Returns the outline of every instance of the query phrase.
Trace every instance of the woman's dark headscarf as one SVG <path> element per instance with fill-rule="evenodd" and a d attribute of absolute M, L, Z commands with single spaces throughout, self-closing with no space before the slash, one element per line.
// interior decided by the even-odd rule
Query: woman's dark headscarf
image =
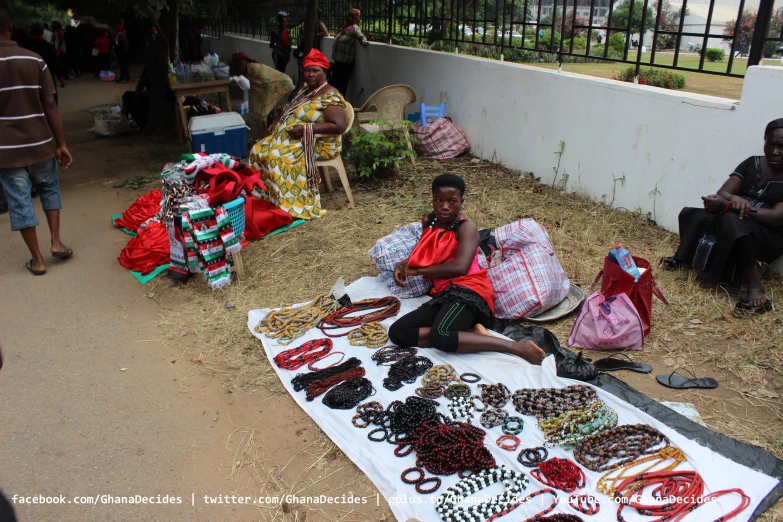
<path fill-rule="evenodd" d="M 766 126 L 764 134 L 765 140 L 774 130 L 779 129 L 783 129 L 783 118 L 780 118 L 773 120 Z"/>

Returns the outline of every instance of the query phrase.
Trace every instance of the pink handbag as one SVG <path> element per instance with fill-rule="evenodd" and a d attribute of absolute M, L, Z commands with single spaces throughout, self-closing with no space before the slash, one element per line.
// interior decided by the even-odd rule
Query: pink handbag
<path fill-rule="evenodd" d="M 642 350 L 644 346 L 644 338 L 642 321 L 636 309 L 626 294 L 622 293 L 606 298 L 600 293 L 592 293 L 584 302 L 568 339 L 568 346 L 586 349 L 607 350 Z"/>

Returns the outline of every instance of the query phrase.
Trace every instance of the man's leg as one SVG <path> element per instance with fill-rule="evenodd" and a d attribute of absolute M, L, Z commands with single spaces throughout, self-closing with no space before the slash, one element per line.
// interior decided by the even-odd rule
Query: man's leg
<path fill-rule="evenodd" d="M 37 241 L 36 228 L 38 221 L 35 214 L 31 196 L 32 182 L 27 166 L 22 168 L 0 169 L 0 183 L 8 203 L 11 226 L 12 230 L 20 232 L 32 256 L 32 269 L 38 271 L 46 271 L 46 266 Z"/>
<path fill-rule="evenodd" d="M 37 188 L 43 209 L 46 215 L 51 235 L 51 252 L 60 254 L 68 252 L 68 248 L 62 244 L 60 237 L 60 211 L 62 206 L 58 175 L 58 165 L 54 158 L 48 161 L 34 165 L 29 168 L 30 178 Z"/>

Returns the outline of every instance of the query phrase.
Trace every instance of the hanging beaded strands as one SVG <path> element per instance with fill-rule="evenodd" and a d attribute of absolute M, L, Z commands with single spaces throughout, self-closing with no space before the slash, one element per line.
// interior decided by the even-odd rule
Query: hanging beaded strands
<path fill-rule="evenodd" d="M 305 334 L 309 330 L 319 324 L 322 319 L 337 310 L 338 304 L 332 297 L 321 296 L 309 303 L 298 307 L 288 307 L 270 311 L 257 325 L 255 330 L 272 339 L 277 339 L 279 344 L 286 345 Z"/>
<path fill-rule="evenodd" d="M 396 316 L 400 309 L 400 302 L 397 298 L 389 296 L 377 299 L 367 299 L 354 303 L 348 307 L 342 307 L 320 319 L 317 325 L 326 336 L 334 337 L 348 336 L 352 345 L 364 345 L 371 348 L 381 348 L 388 340 L 388 334 L 385 327 L 379 323 L 388 318 Z M 330 330 L 358 327 L 351 331 L 339 334 L 331 334 Z M 370 311 L 362 315 L 355 315 L 356 313 Z"/>

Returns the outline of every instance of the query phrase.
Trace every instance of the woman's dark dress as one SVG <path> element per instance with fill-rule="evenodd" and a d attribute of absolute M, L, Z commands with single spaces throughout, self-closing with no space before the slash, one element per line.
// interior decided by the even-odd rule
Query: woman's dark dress
<path fill-rule="evenodd" d="M 714 284 L 724 282 L 739 286 L 741 282 L 741 273 L 736 264 L 737 253 L 735 244 L 737 240 L 746 236 L 753 237 L 757 261 L 771 262 L 783 255 L 783 226 L 772 227 L 760 223 L 751 216 L 740 221 L 737 212 L 730 211 L 724 214 L 709 213 L 704 208 L 684 208 L 679 215 L 680 246 L 673 257 L 691 268 L 698 243 L 706 232 L 714 232 L 717 238 L 708 272 L 710 282 Z M 768 209 L 783 201 L 783 179 L 770 179 L 762 186 L 757 186 L 761 173 L 760 163 L 762 156 L 755 156 L 747 159 L 740 164 L 731 175 L 742 179 L 739 195 L 748 200 L 753 208 L 763 208 Z"/>

